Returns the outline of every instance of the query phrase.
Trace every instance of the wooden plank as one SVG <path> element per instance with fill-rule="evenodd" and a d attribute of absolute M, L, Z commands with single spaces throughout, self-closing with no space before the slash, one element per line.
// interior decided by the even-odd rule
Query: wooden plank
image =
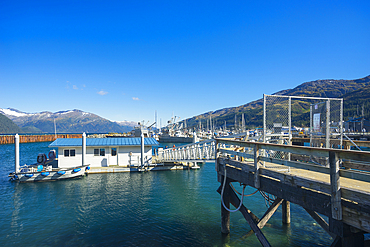
<path fill-rule="evenodd" d="M 262 217 L 260 221 L 258 222 L 257 226 L 261 229 L 263 228 L 270 218 L 271 218 L 278 208 L 283 201 L 284 200 L 280 198 L 276 198 L 273 203 L 268 209 Z"/>
<path fill-rule="evenodd" d="M 303 207 L 310 215 L 325 231 L 334 239 L 335 239 L 337 235 L 331 232 L 330 232 L 329 228 L 329 224 L 318 214 L 312 210 L 311 210 L 307 208 Z"/>
<path fill-rule="evenodd" d="M 281 183 L 279 180 L 268 178 L 270 177 L 262 176 L 260 178 L 261 186 L 261 190 L 280 198 L 283 198 L 291 202 L 302 206 L 306 206 L 311 209 L 315 211 L 324 215 L 330 215 L 330 197 L 328 194 L 318 193 L 315 191 L 304 188 L 302 188 L 288 184 Z M 252 173 L 245 173 L 238 170 L 229 168 L 227 172 L 228 177 L 234 180 L 253 187 L 254 185 L 254 177 Z M 224 174 L 224 167 L 220 166 L 219 174 Z M 315 200 L 311 199 L 315 197 Z"/>
<path fill-rule="evenodd" d="M 254 155 L 245 153 L 244 152 L 240 152 L 228 149 L 221 148 L 221 149 L 217 150 L 222 154 L 228 154 L 238 156 L 245 158 L 248 158 L 253 159 L 254 157 Z"/>
<path fill-rule="evenodd" d="M 369 173 L 370 169 L 370 164 L 368 163 L 369 164 L 359 163 L 353 162 L 349 160 L 345 160 L 344 162 L 343 160 L 343 166 L 347 168 L 356 169 L 366 171 L 368 171 Z"/>
<path fill-rule="evenodd" d="M 251 216 L 245 209 L 245 207 L 241 207 L 240 210 L 246 220 L 254 232 L 256 236 L 262 245 L 263 246 L 271 246 L 264 235 L 261 230 Z M 240 204 L 240 200 L 234 191 L 231 191 L 231 202 L 232 200 L 234 204 L 238 205 Z"/>
<path fill-rule="evenodd" d="M 254 170 L 254 187 L 258 189 L 260 188 L 260 183 L 259 176 L 260 172 L 259 155 L 259 147 L 256 143 L 254 146 Z"/>
<path fill-rule="evenodd" d="M 260 156 L 260 161 L 263 161 L 296 168 L 319 172 L 321 173 L 330 174 L 330 170 L 328 167 L 320 166 L 308 163 L 301 162 L 295 161 L 291 161 L 274 158 L 268 157 L 264 157 Z M 358 171 L 350 170 L 343 170 L 342 168 L 339 172 L 341 177 L 344 177 L 358 180 L 368 182 L 370 182 L 370 173 L 362 173 Z M 344 166 L 348 168 L 359 169 L 359 170 L 370 171 L 370 164 L 363 164 L 355 163 L 347 161 L 344 161 Z M 233 151 L 234 150 L 221 149 L 220 152 L 238 156 L 246 158 L 254 159 L 254 155 L 241 152 Z"/>
<path fill-rule="evenodd" d="M 332 217 L 337 220 L 342 220 L 342 214 L 341 195 L 340 177 L 339 172 L 339 165 L 338 154 L 335 152 L 329 152 L 330 175 L 331 195 L 331 203 Z"/>
<path fill-rule="evenodd" d="M 329 157 L 329 151 L 334 151 L 338 153 L 338 159 L 345 159 L 361 161 L 367 162 L 366 161 L 370 160 L 370 152 L 357 151 L 351 150 L 337 150 L 325 148 L 308 147 L 296 146 L 291 146 L 279 144 L 263 143 L 259 142 L 237 141 L 228 139 L 218 138 L 216 139 L 221 143 L 222 143 L 244 147 L 248 147 L 253 148 L 254 144 L 258 144 L 260 149 L 288 152 L 305 155 L 310 155 L 322 157 Z"/>
<path fill-rule="evenodd" d="M 317 191 L 282 183 L 278 180 L 261 175 L 260 179 L 261 187 L 260 189 L 268 193 L 284 199 L 301 206 L 312 210 L 323 215 L 331 217 L 331 202 L 330 195 Z M 366 232 L 370 232 L 370 211 L 369 204 L 360 204 L 342 199 L 343 221 L 353 226 Z M 227 174 L 229 178 L 253 187 L 254 185 L 254 177 L 252 173 L 246 173 L 236 169 L 229 168 Z M 219 174 L 223 174 L 224 167 L 220 166 Z"/>
<path fill-rule="evenodd" d="M 260 175 L 268 176 L 269 177 L 280 180 L 283 184 L 289 184 L 293 186 L 297 186 L 304 187 L 322 192 L 324 193 L 331 194 L 331 186 L 329 182 L 330 177 L 327 182 L 320 181 L 314 178 L 309 178 L 293 175 L 287 172 L 281 172 L 266 168 L 260 167 L 259 170 Z M 358 190 L 347 188 L 341 187 L 341 196 L 346 199 L 365 205 L 370 205 L 370 192 L 366 191 L 370 186 L 370 184 L 368 188 L 361 188 L 365 190 Z M 253 172 L 252 166 L 247 163 L 231 160 L 224 159 L 220 158 L 220 164 L 229 164 L 233 166 L 237 167 L 243 171 L 248 172 Z"/>
<path fill-rule="evenodd" d="M 241 207 L 244 207 L 245 209 L 251 216 L 255 222 L 259 222 L 260 220 L 257 216 L 250 211 L 246 206 L 242 205 Z M 220 186 L 217 190 L 217 191 L 221 196 L 222 185 L 220 185 Z M 236 208 L 240 205 L 235 204 L 234 201 L 230 201 L 230 203 Z"/>

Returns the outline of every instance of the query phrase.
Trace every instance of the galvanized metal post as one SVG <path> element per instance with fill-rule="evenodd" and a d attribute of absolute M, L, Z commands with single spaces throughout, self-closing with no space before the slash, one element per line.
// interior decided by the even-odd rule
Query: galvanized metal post
<path fill-rule="evenodd" d="M 330 99 L 328 99 L 326 103 L 326 146 L 324 147 L 328 148 L 332 148 L 330 146 Z"/>
<path fill-rule="evenodd" d="M 266 96 L 267 95 L 263 94 L 263 142 L 266 143 Z"/>
<path fill-rule="evenodd" d="M 289 120 L 289 129 L 288 134 L 289 132 L 289 138 L 288 145 L 292 145 L 292 135 L 291 130 L 292 126 L 291 121 L 291 98 L 289 95 L 289 108 L 288 106 L 289 110 L 288 117 L 289 118 L 288 122 Z M 288 159 L 290 162 L 291 158 L 291 153 L 288 153 Z"/>
<path fill-rule="evenodd" d="M 313 147 L 312 139 L 313 123 L 313 111 L 312 113 L 313 109 L 312 104 L 310 106 L 310 130 L 309 128 L 310 134 L 310 147 Z"/>
<path fill-rule="evenodd" d="M 289 121 L 288 119 L 289 123 L 288 121 L 289 129 L 289 133 L 288 131 L 289 135 L 289 145 L 291 145 L 292 136 L 291 129 L 292 128 L 291 121 L 291 97 L 289 97 L 289 110 L 288 115 Z"/>
<path fill-rule="evenodd" d="M 14 137 L 15 149 L 15 174 L 17 174 L 19 170 L 19 136 L 17 133 Z"/>
<path fill-rule="evenodd" d="M 82 166 L 86 165 L 85 164 L 86 148 L 86 134 L 87 133 L 83 132 L 82 137 Z"/>
<path fill-rule="evenodd" d="M 341 99 L 340 102 L 340 149 L 342 149 L 343 143 L 343 99 Z"/>

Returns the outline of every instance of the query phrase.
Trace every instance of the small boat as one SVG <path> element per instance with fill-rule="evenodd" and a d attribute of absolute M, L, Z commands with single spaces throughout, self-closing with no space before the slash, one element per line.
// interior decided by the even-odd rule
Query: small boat
<path fill-rule="evenodd" d="M 34 164 L 21 166 L 18 171 L 10 173 L 9 176 L 11 181 L 27 182 L 50 181 L 60 180 L 67 179 L 83 177 L 85 175 L 86 171 L 90 169 L 89 165 L 85 165 L 81 166 L 66 168 L 58 168 L 57 163 L 55 152 L 54 150 L 51 150 L 48 155 L 49 159 L 48 160 L 45 154 L 39 154 L 37 158 L 37 163 Z"/>

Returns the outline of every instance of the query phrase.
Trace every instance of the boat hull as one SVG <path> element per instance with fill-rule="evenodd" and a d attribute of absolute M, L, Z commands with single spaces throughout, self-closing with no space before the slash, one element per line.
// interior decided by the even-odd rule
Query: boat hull
<path fill-rule="evenodd" d="M 68 179 L 79 178 L 84 176 L 86 171 L 87 166 L 83 167 L 82 166 L 80 167 L 75 167 L 68 169 L 54 169 L 50 171 L 44 172 L 46 171 L 34 172 L 23 172 L 15 174 L 13 173 L 9 175 L 13 179 L 11 180 L 22 182 L 33 182 L 52 181 Z M 62 172 L 59 171 L 64 171 L 64 175 Z"/>

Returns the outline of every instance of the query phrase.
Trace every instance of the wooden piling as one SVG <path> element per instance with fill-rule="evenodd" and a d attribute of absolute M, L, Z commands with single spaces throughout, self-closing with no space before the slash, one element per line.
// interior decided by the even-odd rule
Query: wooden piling
<path fill-rule="evenodd" d="M 285 200 L 284 200 L 282 204 L 282 223 L 285 224 L 290 224 L 291 220 L 290 213 L 290 202 Z"/>
<path fill-rule="evenodd" d="M 230 213 L 226 208 L 225 210 L 224 204 L 229 210 L 230 208 L 230 198 L 231 188 L 229 185 L 230 180 L 228 179 L 226 179 L 224 187 L 223 196 L 222 194 L 223 198 L 224 205 L 223 206 L 221 201 L 221 232 L 224 234 L 229 234 L 230 232 Z M 222 182 L 224 182 L 224 176 L 222 176 Z"/>

